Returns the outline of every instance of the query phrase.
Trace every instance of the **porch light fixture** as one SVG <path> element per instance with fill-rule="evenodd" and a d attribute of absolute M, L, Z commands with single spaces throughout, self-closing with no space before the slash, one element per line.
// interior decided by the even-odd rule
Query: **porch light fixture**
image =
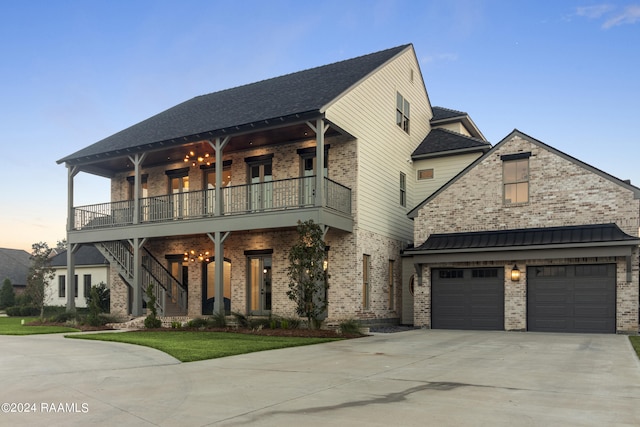
<path fill-rule="evenodd" d="M 207 251 L 203 252 L 196 252 L 195 250 L 191 250 L 189 251 L 184 253 L 184 255 L 183 259 L 186 263 L 187 261 L 192 262 L 197 262 L 195 261 L 203 262 L 207 262 L 211 261 L 209 255 L 211 254 Z"/>
<path fill-rule="evenodd" d="M 511 280 L 515 282 L 519 281 L 520 279 L 520 271 L 515 263 L 511 271 Z"/>
<path fill-rule="evenodd" d="M 184 158 L 184 162 L 190 162 L 192 166 L 196 166 L 198 164 L 203 164 L 209 166 L 211 165 L 212 159 L 211 155 L 208 153 L 201 154 L 197 154 L 193 151 L 189 151 L 189 152 Z"/>

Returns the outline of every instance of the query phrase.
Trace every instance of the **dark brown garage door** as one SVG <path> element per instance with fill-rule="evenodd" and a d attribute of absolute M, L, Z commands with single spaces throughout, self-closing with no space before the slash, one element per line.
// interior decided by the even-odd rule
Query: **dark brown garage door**
<path fill-rule="evenodd" d="M 437 329 L 492 330 L 504 330 L 504 270 L 500 268 L 480 268 L 476 269 L 432 269 L 432 328 Z"/>
<path fill-rule="evenodd" d="M 528 322 L 528 331 L 559 332 L 602 333 L 615 333 L 616 303 L 616 264 L 600 264 L 598 265 L 577 265 L 528 267 L 527 271 L 528 293 L 527 302 Z"/>

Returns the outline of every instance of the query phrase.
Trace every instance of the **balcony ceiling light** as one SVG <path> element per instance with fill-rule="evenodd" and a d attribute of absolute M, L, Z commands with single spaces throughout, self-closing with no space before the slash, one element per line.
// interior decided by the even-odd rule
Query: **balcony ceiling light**
<path fill-rule="evenodd" d="M 199 252 L 198 252 L 194 250 L 190 250 L 184 253 L 183 261 L 187 262 L 210 262 L 210 255 L 209 251 Z"/>
<path fill-rule="evenodd" d="M 188 151 L 190 152 L 184 156 L 184 162 L 190 162 L 193 167 L 199 164 L 210 166 L 214 158 L 208 153 L 197 153 L 194 151 Z"/>

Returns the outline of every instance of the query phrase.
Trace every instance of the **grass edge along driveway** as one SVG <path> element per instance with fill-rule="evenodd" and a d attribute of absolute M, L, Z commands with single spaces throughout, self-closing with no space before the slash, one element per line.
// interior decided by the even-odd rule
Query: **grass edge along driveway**
<path fill-rule="evenodd" d="M 126 343 L 145 346 L 157 349 L 166 353 L 183 362 L 187 362 L 211 359 L 260 351 L 307 345 L 339 340 L 342 338 L 313 338 L 268 336 L 223 332 L 189 331 L 170 332 L 138 331 L 116 333 L 99 333 L 66 335 L 67 338 L 97 340 Z"/>
<path fill-rule="evenodd" d="M 629 338 L 633 348 L 635 351 L 638 357 L 640 358 L 640 336 L 630 336 Z"/>
<path fill-rule="evenodd" d="M 80 331 L 74 328 L 61 326 L 29 326 L 28 323 L 38 319 L 30 317 L 28 318 L 16 317 L 2 317 L 0 320 L 0 335 L 21 335 L 44 334 L 78 332 Z"/>

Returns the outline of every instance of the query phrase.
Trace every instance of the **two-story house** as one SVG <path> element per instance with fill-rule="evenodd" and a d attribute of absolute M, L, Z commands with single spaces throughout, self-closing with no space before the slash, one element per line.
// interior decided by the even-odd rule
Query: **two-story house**
<path fill-rule="evenodd" d="M 90 294 L 91 288 L 102 283 L 109 286 L 110 276 L 110 267 L 106 258 L 92 245 L 85 245 L 78 248 L 74 256 L 75 265 L 73 285 L 73 295 L 76 307 L 83 308 L 87 306 L 86 299 Z M 53 270 L 53 277 L 51 281 L 47 283 L 45 301 L 47 305 L 56 306 L 65 306 L 68 300 L 67 289 L 67 283 L 69 280 L 67 273 L 67 255 L 66 251 L 62 251 L 51 258 L 50 265 Z"/>
<path fill-rule="evenodd" d="M 413 323 L 417 326 L 446 329 L 478 329 L 559 332 L 638 333 L 640 189 L 521 132 L 516 130 L 415 207 L 408 215 L 415 220 L 414 247 L 404 251 L 404 276 L 413 291 Z"/>
<path fill-rule="evenodd" d="M 399 322 L 401 314 L 401 252 L 413 239 L 413 223 L 406 213 L 438 186 L 428 184 L 453 176 L 490 147 L 468 116 L 455 110 L 432 109 L 412 44 L 402 46 L 339 62 L 193 98 L 58 160 L 68 168 L 68 272 L 73 275 L 76 251 L 83 245 L 95 245 L 111 263 L 111 313 L 141 315 L 145 288 L 152 283 L 162 314 L 195 316 L 224 310 L 259 315 L 294 315 L 294 306 L 285 294 L 288 288 L 288 249 L 295 240 L 297 221 L 313 220 L 324 230 L 329 278 L 327 320 L 353 318 L 373 322 Z M 111 181 L 111 201 L 89 206 L 74 206 L 74 177 L 81 172 L 102 176 Z M 448 140 L 460 145 L 453 149 L 444 147 Z M 450 155 L 453 165 L 443 161 L 442 154 Z M 74 300 L 68 297 L 67 308 L 74 308 Z"/>

